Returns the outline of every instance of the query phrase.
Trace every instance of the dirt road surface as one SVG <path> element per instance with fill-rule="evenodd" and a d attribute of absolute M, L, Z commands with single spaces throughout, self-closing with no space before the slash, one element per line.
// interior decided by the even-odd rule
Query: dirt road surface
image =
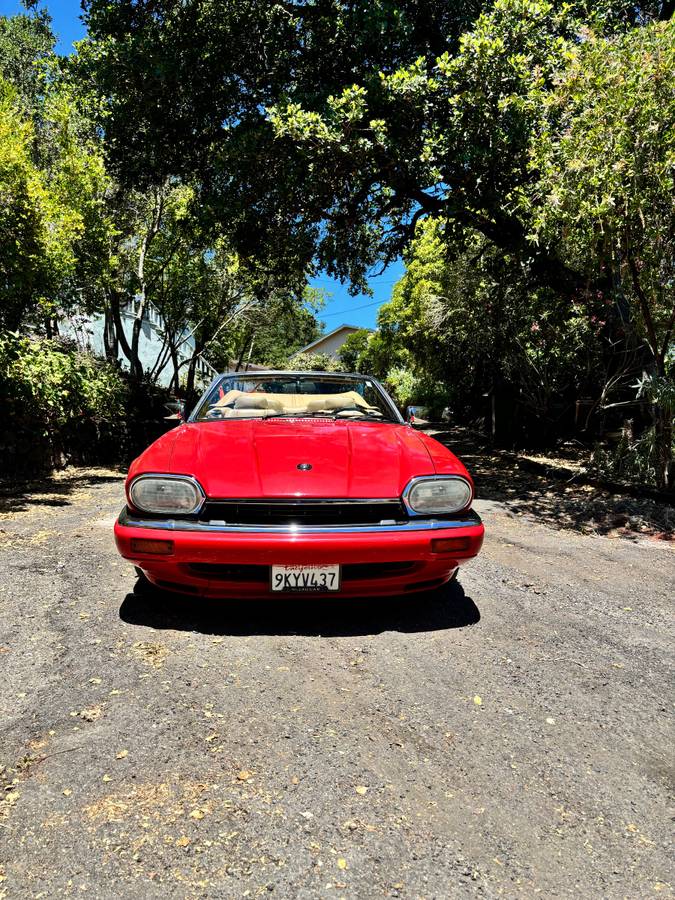
<path fill-rule="evenodd" d="M 327 602 L 219 603 L 134 593 L 135 574 L 115 553 L 110 529 L 122 502 L 122 477 L 115 472 L 73 471 L 4 499 L 0 527 L 0 897 L 216 898 L 273 896 L 287 898 L 644 897 L 673 895 L 667 808 L 672 769 L 673 544 L 644 538 L 632 540 L 591 533 L 552 487 L 493 492 L 479 479 L 487 538 L 481 557 L 461 572 L 459 582 L 434 597 Z"/>

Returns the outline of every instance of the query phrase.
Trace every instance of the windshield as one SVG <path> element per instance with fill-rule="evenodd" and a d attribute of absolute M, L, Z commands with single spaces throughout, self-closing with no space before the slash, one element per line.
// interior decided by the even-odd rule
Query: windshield
<path fill-rule="evenodd" d="M 380 387 L 368 377 L 338 377 L 320 373 L 295 374 L 240 375 L 225 376 L 215 384 L 196 412 L 193 421 L 208 421 L 224 419 L 311 418 L 348 419 L 363 421 L 400 422 L 395 411 Z"/>

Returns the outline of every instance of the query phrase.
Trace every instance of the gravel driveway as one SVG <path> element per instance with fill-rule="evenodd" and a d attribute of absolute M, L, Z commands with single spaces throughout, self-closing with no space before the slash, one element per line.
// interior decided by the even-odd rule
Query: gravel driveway
<path fill-rule="evenodd" d="M 524 512 L 506 499 L 477 502 L 488 531 L 482 555 L 441 595 L 384 601 L 219 603 L 136 594 L 134 571 L 116 556 L 110 528 L 122 501 L 122 476 L 111 471 L 70 471 L 39 488 L 5 499 L 0 524 L 0 789 L 0 897 L 198 898 L 203 897 L 363 898 L 542 897 L 640 898 L 672 894 L 667 807 L 672 765 L 672 602 L 675 565 L 672 544 L 646 539 L 631 541 L 554 527 L 550 514 L 538 518 L 536 502 Z"/>

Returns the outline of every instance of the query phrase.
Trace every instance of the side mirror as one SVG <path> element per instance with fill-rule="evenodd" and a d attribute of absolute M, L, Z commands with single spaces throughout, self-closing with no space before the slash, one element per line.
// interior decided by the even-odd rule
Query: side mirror
<path fill-rule="evenodd" d="M 416 404 L 407 407 L 405 418 L 408 423 L 412 425 L 422 425 L 429 424 L 430 420 L 430 411 L 427 407 Z"/>
<path fill-rule="evenodd" d="M 170 401 L 164 404 L 166 409 L 170 413 L 163 418 L 166 421 L 185 421 L 188 414 L 185 403 L 180 401 Z"/>

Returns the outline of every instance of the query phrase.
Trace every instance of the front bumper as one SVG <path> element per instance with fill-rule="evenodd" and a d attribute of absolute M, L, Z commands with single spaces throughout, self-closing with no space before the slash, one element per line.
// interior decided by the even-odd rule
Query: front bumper
<path fill-rule="evenodd" d="M 150 581 L 162 587 L 190 594 L 214 597 L 281 597 L 289 595 L 271 593 L 266 579 L 251 580 L 223 577 L 209 577 L 202 572 L 209 565 L 231 564 L 242 567 L 268 567 L 273 564 L 286 565 L 337 564 L 354 567 L 355 577 L 343 580 L 339 596 L 384 596 L 431 589 L 447 581 L 462 562 L 475 557 L 483 544 L 484 528 L 478 515 L 471 510 L 453 519 L 412 519 L 403 523 L 351 526 L 257 526 L 204 523 L 181 520 L 157 520 L 134 517 L 125 507 L 115 525 L 115 540 L 121 555 L 144 571 Z M 173 553 L 161 556 L 132 551 L 131 542 L 135 538 L 173 541 Z M 466 550 L 439 553 L 432 551 L 431 540 L 438 538 L 466 538 Z M 387 564 L 404 563 L 414 564 L 403 571 Z M 366 566 L 368 577 L 357 577 Z"/>

